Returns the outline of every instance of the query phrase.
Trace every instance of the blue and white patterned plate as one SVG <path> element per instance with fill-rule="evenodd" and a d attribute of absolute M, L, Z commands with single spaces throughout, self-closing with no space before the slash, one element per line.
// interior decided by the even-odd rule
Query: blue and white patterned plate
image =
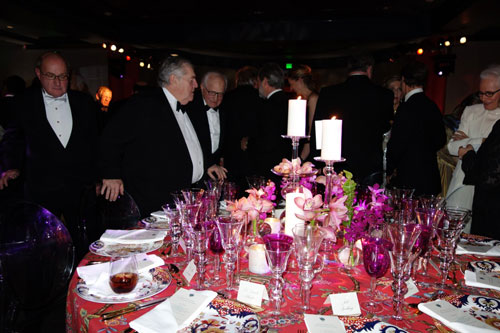
<path fill-rule="evenodd" d="M 488 297 L 480 295 L 453 295 L 443 298 L 448 302 L 460 309 L 466 311 L 477 319 L 497 329 L 500 329 L 500 300 L 496 298 Z"/>

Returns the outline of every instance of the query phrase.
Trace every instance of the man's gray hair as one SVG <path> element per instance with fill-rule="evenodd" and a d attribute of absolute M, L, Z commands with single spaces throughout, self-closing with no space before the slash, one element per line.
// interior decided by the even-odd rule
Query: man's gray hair
<path fill-rule="evenodd" d="M 485 79 L 489 77 L 493 77 L 497 79 L 497 83 L 499 87 L 500 85 L 500 65 L 496 64 L 492 64 L 494 65 L 491 65 L 480 73 L 480 77 L 481 79 Z"/>
<path fill-rule="evenodd" d="M 192 67 L 193 67 L 192 63 L 188 60 L 180 57 L 168 57 L 161 63 L 158 76 L 158 84 L 163 87 L 165 84 L 168 85 L 170 84 L 170 77 L 172 74 L 179 78 L 186 74 L 184 66 L 186 65 Z"/>
<path fill-rule="evenodd" d="M 207 83 L 210 77 L 218 77 L 224 80 L 225 86 L 224 90 L 228 89 L 227 88 L 228 82 L 227 77 L 223 74 L 219 72 L 215 71 L 209 71 L 203 75 L 201 82 L 201 83 L 206 89 Z"/>
<path fill-rule="evenodd" d="M 282 89 L 284 85 L 284 72 L 278 64 L 274 63 L 266 63 L 260 68 L 258 76 L 261 81 L 267 78 L 269 85 L 274 88 Z"/>

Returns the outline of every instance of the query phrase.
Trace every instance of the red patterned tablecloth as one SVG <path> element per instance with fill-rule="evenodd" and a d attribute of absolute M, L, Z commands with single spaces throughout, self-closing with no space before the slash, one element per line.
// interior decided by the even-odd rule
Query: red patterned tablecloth
<path fill-rule="evenodd" d="M 77 295 L 76 288 L 79 278 L 75 271 L 70 284 L 67 297 L 66 314 L 66 322 L 67 332 L 132 332 L 128 324 L 154 307 L 150 307 L 106 321 L 99 316 L 100 311 L 116 310 L 124 307 L 128 304 L 118 304 L 108 305 L 87 301 Z M 331 306 L 324 303 L 329 294 L 358 291 L 358 298 L 361 304 L 366 300 L 364 292 L 369 288 L 369 277 L 366 273 L 362 264 L 351 270 L 345 268 L 337 262 L 330 262 L 320 274 L 315 278 L 312 289 L 311 304 L 319 309 L 318 313 L 328 315 L 332 314 Z M 281 319 L 276 323 L 264 312 L 259 313 L 260 323 L 264 332 L 269 324 L 277 324 L 278 332 L 290 332 L 305 333 L 307 329 L 302 315 L 295 314 L 291 310 L 292 306 L 300 302 L 298 269 L 293 267 L 293 255 L 289 261 L 289 266 L 283 277 L 287 283 L 284 292 L 284 298 L 286 302 Z M 448 329 L 428 315 L 418 312 L 417 308 L 409 307 L 409 315 L 405 320 L 399 321 L 386 320 L 391 323 L 410 332 L 448 332 Z M 463 270 L 470 261 L 484 260 L 470 255 L 457 256 L 457 262 L 451 274 L 454 281 L 449 280 L 450 284 L 455 282 L 457 290 L 448 294 L 474 294 L 500 298 L 500 293 L 489 289 L 474 288 L 466 287 L 463 278 Z M 358 318 L 354 317 L 341 317 L 345 324 L 348 332 L 352 331 L 363 326 L 365 322 L 375 320 L 379 315 L 387 319 L 393 312 L 392 308 L 385 305 L 383 311 L 372 316 L 362 309 L 362 316 Z M 378 289 L 392 297 L 391 284 L 393 280 L 389 271 L 385 276 L 377 280 Z M 435 292 L 433 288 L 419 290 L 417 294 L 405 300 L 409 303 L 418 303 L 426 300 Z M 174 278 L 169 287 L 161 293 L 149 299 L 155 299 L 171 295 L 179 288 Z M 86 265 L 91 261 L 106 261 L 108 258 L 89 253 L 78 265 Z M 434 279 L 438 281 L 438 272 L 429 264 L 429 272 Z M 243 258 L 241 270 L 242 274 L 248 274 L 247 262 Z M 164 258 L 166 263 L 170 262 L 162 255 L 164 247 L 152 253 L 154 253 Z M 195 288 L 195 276 L 187 288 Z M 204 332 L 221 332 L 215 328 Z M 490 260 L 499 262 L 500 258 L 487 258 Z M 268 309 L 270 305 L 265 302 L 263 308 Z M 226 273 L 222 269 L 221 277 Z M 438 262 L 438 258 L 434 258 L 434 262 Z"/>

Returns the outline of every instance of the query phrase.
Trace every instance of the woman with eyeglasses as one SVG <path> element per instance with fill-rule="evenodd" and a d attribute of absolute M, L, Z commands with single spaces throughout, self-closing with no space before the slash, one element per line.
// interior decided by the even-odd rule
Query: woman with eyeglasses
<path fill-rule="evenodd" d="M 500 109 L 499 105 L 500 97 L 500 65 L 492 65 L 481 72 L 478 96 L 479 96 L 482 103 L 466 107 L 462 115 L 458 130 L 454 133 L 448 145 L 450 155 L 459 156 L 459 148 L 471 145 L 476 152 L 485 139 L 490 133 L 495 122 L 500 119 Z M 462 162 L 460 159 L 455 168 L 446 197 L 447 206 L 457 206 L 469 209 L 472 209 L 472 204 L 474 193 L 474 186 L 464 184 L 464 173 L 462 170 Z M 470 222 L 464 231 L 469 233 L 470 229 Z"/>

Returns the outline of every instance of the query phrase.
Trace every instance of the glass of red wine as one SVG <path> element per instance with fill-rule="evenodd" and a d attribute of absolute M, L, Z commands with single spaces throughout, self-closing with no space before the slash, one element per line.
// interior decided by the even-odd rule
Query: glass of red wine
<path fill-rule="evenodd" d="M 136 286 L 139 278 L 138 275 L 137 261 L 134 255 L 127 257 L 112 257 L 110 261 L 110 286 L 113 291 L 118 294 L 131 292 Z"/>

